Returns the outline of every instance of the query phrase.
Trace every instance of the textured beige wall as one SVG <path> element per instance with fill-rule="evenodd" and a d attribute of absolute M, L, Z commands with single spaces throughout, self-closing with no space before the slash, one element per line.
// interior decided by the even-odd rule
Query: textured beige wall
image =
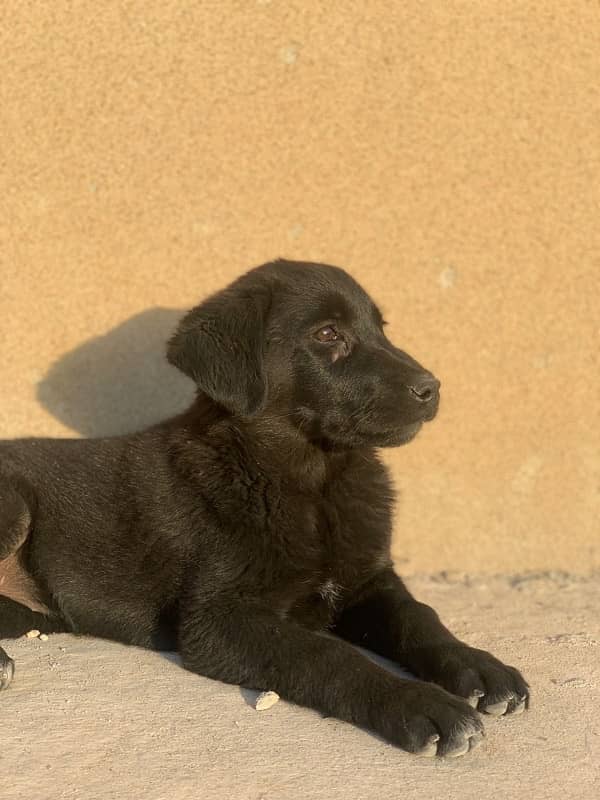
<path fill-rule="evenodd" d="M 5 0 L 0 13 L 2 186 L 0 191 L 2 384 L 0 436 L 117 433 L 177 409 L 189 394 L 188 383 L 162 364 L 162 343 L 181 310 L 248 268 L 276 256 L 329 261 L 349 268 L 383 305 L 395 341 L 436 372 L 444 383 L 441 415 L 411 446 L 388 454 L 403 495 L 397 517 L 396 552 L 406 572 L 446 569 L 504 572 L 555 568 L 583 572 L 600 567 L 598 518 L 599 448 L 598 322 L 600 254 L 600 8 L 593 2 L 383 2 L 176 2 L 164 0 L 86 2 Z"/>

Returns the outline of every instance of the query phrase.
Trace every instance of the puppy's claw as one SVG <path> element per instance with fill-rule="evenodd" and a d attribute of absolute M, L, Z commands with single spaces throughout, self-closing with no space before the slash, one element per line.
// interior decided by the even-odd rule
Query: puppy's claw
<path fill-rule="evenodd" d="M 14 674 L 14 661 L 11 659 L 7 659 L 0 668 L 0 690 L 6 689 L 10 684 L 13 678 Z"/>
<path fill-rule="evenodd" d="M 523 701 L 518 704 L 515 707 L 511 713 L 511 715 L 517 715 L 521 714 L 525 711 L 526 707 L 526 703 L 527 702 Z"/>
<path fill-rule="evenodd" d="M 471 749 L 468 738 L 465 742 L 456 749 L 445 753 L 445 757 L 451 758 L 455 758 L 460 757 L 464 755 Z"/>
<path fill-rule="evenodd" d="M 502 701 L 497 703 L 488 705 L 484 708 L 484 712 L 492 716 L 501 716 L 505 714 L 508 708 L 508 701 Z"/>
<path fill-rule="evenodd" d="M 459 746 L 453 750 L 445 753 L 445 757 L 454 758 L 461 757 L 471 750 L 475 749 L 480 744 L 484 737 L 483 733 L 475 733 L 469 737 Z"/>
<path fill-rule="evenodd" d="M 479 746 L 483 740 L 485 734 L 481 733 L 477 733 L 469 738 L 469 749 L 472 750 Z"/>
<path fill-rule="evenodd" d="M 417 753 L 418 756 L 423 757 L 435 757 L 437 754 L 437 742 L 439 741 L 440 737 L 437 733 L 429 738 L 425 746 L 422 750 Z"/>
<path fill-rule="evenodd" d="M 483 697 L 485 693 L 481 690 L 477 689 L 474 689 L 471 694 L 466 700 L 473 708 L 477 708 L 480 698 Z"/>

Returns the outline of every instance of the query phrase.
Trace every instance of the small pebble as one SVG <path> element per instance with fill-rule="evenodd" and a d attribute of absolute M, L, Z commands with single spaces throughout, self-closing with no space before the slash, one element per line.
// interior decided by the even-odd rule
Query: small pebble
<path fill-rule="evenodd" d="M 47 641 L 48 639 L 48 635 L 43 633 L 42 632 L 39 636 L 39 639 L 42 641 Z"/>
<path fill-rule="evenodd" d="M 255 709 L 259 711 L 266 710 L 272 707 L 280 698 L 276 692 L 272 691 L 267 691 L 261 693 L 258 697 L 255 703 Z"/>
<path fill-rule="evenodd" d="M 34 630 L 31 630 L 25 634 L 27 638 L 31 639 L 32 638 L 38 638 L 40 635 L 40 631 L 36 629 L 32 629 Z"/>

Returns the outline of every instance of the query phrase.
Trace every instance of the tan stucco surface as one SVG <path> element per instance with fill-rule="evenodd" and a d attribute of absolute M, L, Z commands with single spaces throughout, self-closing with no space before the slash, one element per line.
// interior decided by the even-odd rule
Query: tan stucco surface
<path fill-rule="evenodd" d="M 598 496 L 600 442 L 598 336 L 600 266 L 600 10 L 596 3 L 580 2 L 319 2 L 66 2 L 36 3 L 8 0 L 0 12 L 0 151 L 0 339 L 2 343 L 0 435 L 95 435 L 127 431 L 179 409 L 190 395 L 190 384 L 162 362 L 163 342 L 183 310 L 248 268 L 277 256 L 326 261 L 345 266 L 374 294 L 390 323 L 390 336 L 442 378 L 442 412 L 415 442 L 386 456 L 403 491 L 396 524 L 395 553 L 405 573 L 452 569 L 487 573 L 555 569 L 584 573 L 600 567 Z"/>

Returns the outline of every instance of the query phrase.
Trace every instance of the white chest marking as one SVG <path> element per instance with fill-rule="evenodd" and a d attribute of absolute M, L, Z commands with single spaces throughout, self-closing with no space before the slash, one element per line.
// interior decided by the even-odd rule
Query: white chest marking
<path fill-rule="evenodd" d="M 319 587 L 318 592 L 322 598 L 332 605 L 339 599 L 340 593 L 340 587 L 330 579 Z"/>

